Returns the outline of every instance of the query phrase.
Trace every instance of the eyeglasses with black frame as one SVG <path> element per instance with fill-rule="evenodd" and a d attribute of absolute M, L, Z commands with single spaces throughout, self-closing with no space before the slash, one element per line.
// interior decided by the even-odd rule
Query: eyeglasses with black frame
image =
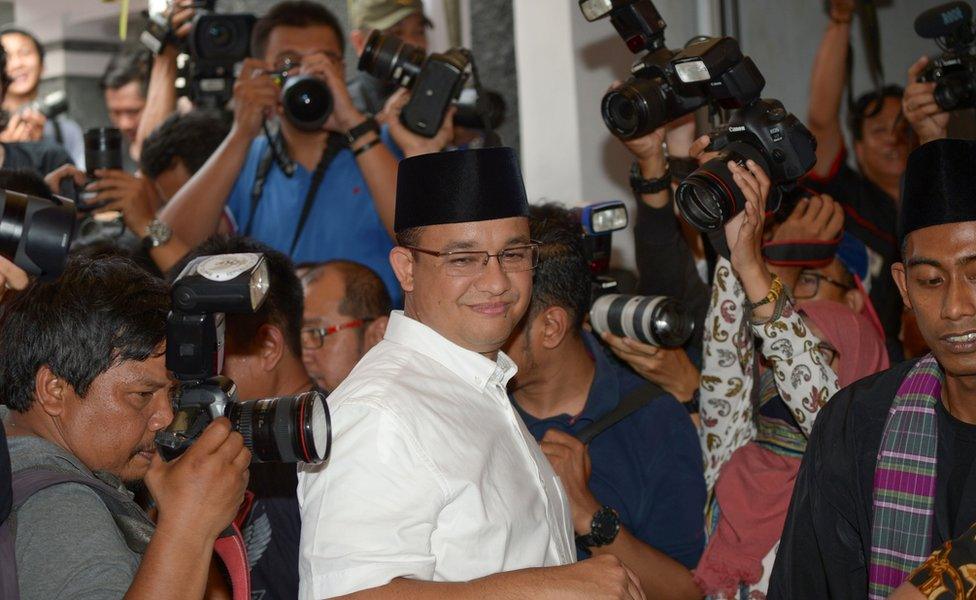
<path fill-rule="evenodd" d="M 367 319 L 359 319 L 353 320 L 340 324 L 327 327 L 303 327 L 301 330 L 301 342 L 302 348 L 312 350 L 317 349 L 322 347 L 326 338 L 330 335 L 334 334 L 346 329 L 353 329 L 361 327 L 374 320 L 372 317 Z"/>
<path fill-rule="evenodd" d="M 815 297 L 819 292 L 820 285 L 822 281 L 836 286 L 847 292 L 855 287 L 845 283 L 834 279 L 814 271 L 802 271 L 799 276 L 792 291 L 794 299 L 799 300 L 809 299 Z"/>
<path fill-rule="evenodd" d="M 522 272 L 532 270 L 538 265 L 540 253 L 540 243 L 533 241 L 532 243 L 508 247 L 494 254 L 484 251 L 456 251 L 442 252 L 411 246 L 404 246 L 409 250 L 429 255 L 441 259 L 440 265 L 448 276 L 455 277 L 473 277 L 478 276 L 484 272 L 491 258 L 496 258 L 502 271 L 507 273 Z"/>

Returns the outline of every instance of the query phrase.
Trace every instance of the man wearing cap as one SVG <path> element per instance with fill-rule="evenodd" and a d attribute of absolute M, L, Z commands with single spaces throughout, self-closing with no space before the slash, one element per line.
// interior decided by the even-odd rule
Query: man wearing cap
<path fill-rule="evenodd" d="M 891 268 L 905 306 L 914 313 L 921 333 L 932 353 L 858 382 L 838 392 L 819 415 L 803 459 L 769 589 L 769 598 L 886 598 L 933 549 L 966 531 L 976 519 L 976 472 L 972 469 L 976 453 L 976 288 L 972 283 L 976 276 L 976 186 L 976 141 L 938 140 L 921 146 L 909 156 L 901 210 L 902 261 Z"/>
<path fill-rule="evenodd" d="M 348 11 L 351 28 L 348 37 L 358 57 L 362 54 L 371 31 L 378 30 L 385 35 L 393 35 L 406 43 L 426 51 L 428 44 L 426 32 L 431 23 L 424 14 L 423 0 L 348 0 Z M 357 109 L 366 114 L 377 115 L 383 111 L 386 101 L 398 88 L 397 84 L 381 80 L 363 71 L 358 71 L 348 85 L 349 92 Z"/>
<path fill-rule="evenodd" d="M 509 147 L 432 154 L 403 160 L 398 173 L 395 227 L 397 242 L 389 258 L 406 297 L 404 311 L 393 311 L 383 340 L 369 352 L 330 397 L 334 451 L 327 466 L 300 465 L 298 491 L 301 506 L 300 599 L 313 600 L 353 594 L 352 598 L 644 598 L 635 575 L 615 558 L 599 557 L 576 565 L 570 513 L 564 490 L 549 463 L 506 397 L 506 385 L 517 370 L 512 360 L 499 351 L 528 307 L 539 247 L 530 240 L 525 191 L 515 155 Z"/>

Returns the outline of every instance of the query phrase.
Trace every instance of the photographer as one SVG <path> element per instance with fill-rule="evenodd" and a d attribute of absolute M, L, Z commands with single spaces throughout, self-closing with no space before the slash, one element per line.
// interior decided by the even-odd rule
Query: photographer
<path fill-rule="evenodd" d="M 71 157 L 75 164 L 84 170 L 84 143 L 82 130 L 78 123 L 63 113 L 49 120 L 32 104 L 38 99 L 39 86 L 44 67 L 44 50 L 39 40 L 29 31 L 6 26 L 0 32 L 0 42 L 7 56 L 6 74 L 10 80 L 2 107 L 11 117 L 0 137 L 3 142 L 36 141 L 42 138 L 63 147 Z"/>
<path fill-rule="evenodd" d="M 269 288 L 265 301 L 255 314 L 226 314 L 226 345 L 223 374 L 236 384 L 240 401 L 282 397 L 315 389 L 315 385 L 302 364 L 300 339 L 302 323 L 302 289 L 291 262 L 285 255 L 249 238 L 215 236 L 192 251 L 170 275 L 176 276 L 187 263 L 199 256 L 245 253 L 262 253 L 268 266 Z M 253 501 L 241 527 L 246 543 L 251 575 L 252 596 L 268 600 L 298 598 L 298 557 L 301 526 L 299 507 L 296 495 L 297 478 L 295 465 L 279 462 L 251 464 L 248 491 Z"/>
<path fill-rule="evenodd" d="M 135 171 L 141 148 L 141 140 L 137 140 L 137 133 L 143 111 L 147 103 L 147 91 L 150 75 L 151 58 L 149 52 L 142 48 L 122 51 L 112 57 L 100 81 L 108 114 L 112 127 L 119 129 L 122 134 L 126 149 L 123 153 L 125 171 L 131 172 Z"/>
<path fill-rule="evenodd" d="M 376 124 L 354 108 L 344 82 L 342 57 L 343 37 L 337 18 L 320 5 L 304 1 L 278 3 L 254 25 L 251 51 L 257 58 L 245 60 L 234 88 L 235 120 L 230 133 L 214 155 L 162 211 L 161 216 L 186 243 L 197 244 L 215 231 L 225 205 L 231 209 L 241 232 L 286 253 L 298 263 L 340 258 L 355 259 L 380 273 L 398 304 L 400 295 L 388 261 L 392 231 L 397 161 L 388 138 L 382 138 Z M 267 118 L 283 112 L 279 100 L 281 91 L 270 73 L 289 69 L 289 76 L 305 74 L 325 80 L 334 99 L 334 110 L 322 130 L 304 132 L 286 119 L 280 119 L 280 135 L 270 142 L 262 132 Z M 390 123 L 389 132 L 408 156 L 441 149 L 451 137 L 451 121 L 447 118 L 436 138 L 429 139 L 409 133 L 399 122 Z M 285 174 L 294 166 L 293 177 Z"/>
<path fill-rule="evenodd" d="M 383 339 L 392 307 L 389 293 L 379 276 L 366 266 L 351 261 L 335 260 L 317 265 L 302 276 L 305 305 L 302 330 L 302 354 L 306 369 L 320 387 L 331 392 L 343 381 L 366 353 Z"/>
<path fill-rule="evenodd" d="M 96 598 L 203 598 L 215 540 L 234 518 L 243 497 L 250 454 L 225 419 L 213 423 L 185 455 L 167 464 L 157 455 L 153 438 L 173 420 L 172 387 L 163 358 L 169 290 L 125 259 L 107 258 L 97 261 L 75 257 L 56 282 L 35 282 L 4 306 L 0 327 L 0 376 L 4 402 L 11 410 L 4 420 L 15 478 L 28 470 L 50 470 L 72 480 L 39 490 L 14 509 L 15 549 L 21 598 L 42 600 L 62 596 Z M 134 502 L 122 482 L 144 480 L 159 509 L 155 526 Z"/>
<path fill-rule="evenodd" d="M 705 499 L 701 452 L 695 431 L 684 408 L 660 388 L 652 387 L 614 361 L 594 336 L 581 327 L 590 306 L 591 274 L 580 243 L 579 224 L 566 209 L 552 204 L 530 208 L 530 237 L 541 244 L 540 263 L 534 273 L 532 299 L 528 312 L 504 349 L 519 368 L 508 394 L 530 432 L 537 438 L 568 493 L 580 559 L 610 553 L 635 570 L 648 598 L 700 598 L 688 570 L 696 566 L 704 544 L 701 520 Z M 637 394 L 651 401 L 585 445 L 576 436 L 617 408 L 624 399 Z M 597 519 L 609 519 L 621 527 L 612 539 L 590 539 Z"/>
<path fill-rule="evenodd" d="M 350 0 L 349 5 L 349 16 L 351 27 L 349 34 L 349 40 L 357 56 L 363 53 L 368 37 L 372 30 L 379 30 L 385 35 L 393 35 L 406 43 L 426 51 L 428 47 L 427 30 L 433 24 L 425 17 L 423 2 L 419 0 Z M 366 114 L 379 115 L 383 110 L 389 97 L 398 89 L 398 85 L 380 80 L 364 71 L 358 71 L 349 84 L 349 92 L 357 109 Z"/>
<path fill-rule="evenodd" d="M 892 360 L 899 360 L 903 354 L 898 338 L 901 326 L 902 309 L 896 287 L 889 276 L 890 267 L 897 259 L 896 229 L 900 179 L 904 172 L 909 148 L 907 126 L 901 118 L 902 88 L 891 86 L 862 95 L 850 106 L 849 124 L 854 143 L 853 149 L 859 172 L 847 166 L 847 151 L 842 133 L 840 115 L 855 0 L 831 0 L 829 23 L 815 58 L 810 85 L 810 101 L 807 125 L 817 140 L 817 162 L 806 182 L 817 191 L 828 193 L 843 205 L 848 217 L 845 221 L 845 229 L 865 243 L 871 252 L 871 296 L 886 334 L 886 343 Z"/>

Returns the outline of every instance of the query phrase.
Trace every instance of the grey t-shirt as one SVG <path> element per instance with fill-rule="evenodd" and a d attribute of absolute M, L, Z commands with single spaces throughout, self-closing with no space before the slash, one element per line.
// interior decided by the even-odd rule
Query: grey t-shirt
<path fill-rule="evenodd" d="M 66 483 L 53 486 L 36 493 L 16 511 L 14 518 L 16 540 L 15 549 L 21 600 L 51 600 L 61 598 L 96 600 L 121 599 L 130 587 L 142 557 L 129 549 L 110 512 L 94 490 L 80 484 Z M 12 471 L 39 466 L 51 466 L 95 477 L 77 458 L 56 445 L 37 437 L 17 436 L 8 438 Z"/>

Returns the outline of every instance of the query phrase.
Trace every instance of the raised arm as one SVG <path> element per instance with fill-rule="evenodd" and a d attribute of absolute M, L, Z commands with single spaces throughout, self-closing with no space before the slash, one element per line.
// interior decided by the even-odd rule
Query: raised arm
<path fill-rule="evenodd" d="M 246 160 L 252 141 L 260 131 L 265 116 L 273 113 L 277 105 L 279 90 L 269 75 L 259 73 L 267 68 L 263 62 L 255 59 L 246 59 L 243 64 L 241 73 L 234 87 L 234 123 L 228 136 L 204 165 L 176 194 L 159 213 L 159 218 L 171 226 L 175 235 L 190 247 L 200 244 L 216 231 L 227 199 Z"/>
<path fill-rule="evenodd" d="M 817 175 L 826 176 L 843 145 L 840 112 L 845 82 L 846 65 L 849 49 L 849 39 L 854 9 L 854 0 L 831 0 L 830 19 L 815 57 L 810 84 L 810 101 L 807 122 L 807 126 L 817 139 L 817 161 L 813 171 Z"/>

